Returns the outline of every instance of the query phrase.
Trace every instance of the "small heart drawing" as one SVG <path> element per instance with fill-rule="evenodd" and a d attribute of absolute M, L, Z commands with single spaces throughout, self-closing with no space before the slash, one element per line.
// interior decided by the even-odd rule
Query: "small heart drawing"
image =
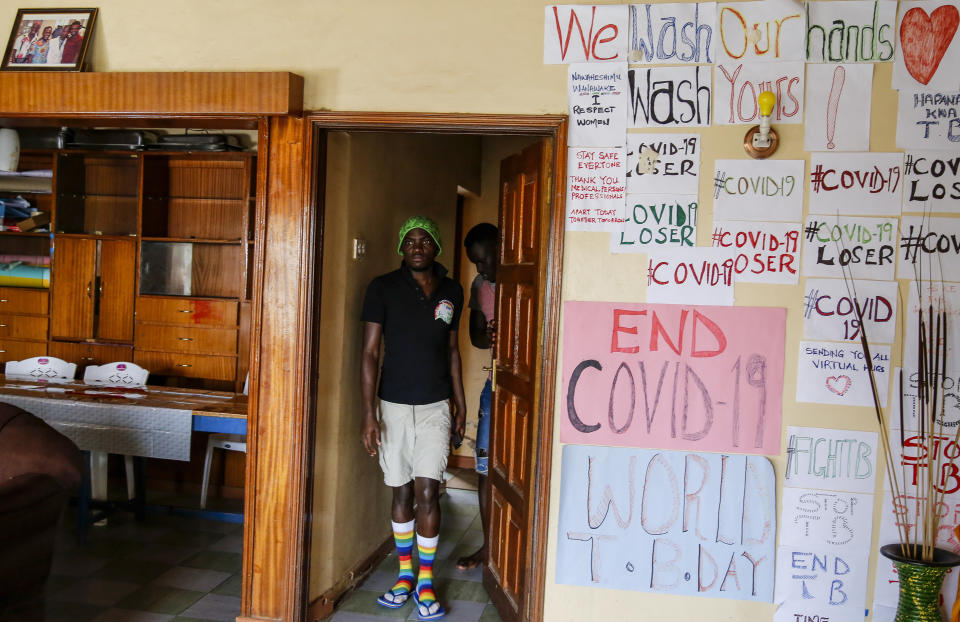
<path fill-rule="evenodd" d="M 826 387 L 832 392 L 842 397 L 849 389 L 852 383 L 851 378 L 845 375 L 839 376 L 831 376 L 826 379 Z"/>
<path fill-rule="evenodd" d="M 900 27 L 900 44 L 905 65 L 911 76 L 924 85 L 928 84 L 936 72 L 944 55 L 951 43 L 960 23 L 960 13 L 954 5 L 942 5 L 928 15 L 922 8 L 916 7 L 910 9 L 904 14 Z"/>

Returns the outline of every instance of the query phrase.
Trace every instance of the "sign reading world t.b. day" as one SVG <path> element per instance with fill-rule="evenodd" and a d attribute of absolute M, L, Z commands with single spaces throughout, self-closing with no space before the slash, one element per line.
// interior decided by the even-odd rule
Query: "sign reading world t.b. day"
<path fill-rule="evenodd" d="M 771 463 L 764 457 L 589 446 L 565 445 L 563 450 L 556 575 L 559 583 L 670 594 L 771 602 L 774 586 L 776 515 L 775 475 Z"/>
<path fill-rule="evenodd" d="M 779 454 L 780 434 L 784 359 L 785 309 L 666 304 L 641 304 L 571 301 L 564 304 L 564 325 L 561 442 L 583 444 L 759 454 Z"/>

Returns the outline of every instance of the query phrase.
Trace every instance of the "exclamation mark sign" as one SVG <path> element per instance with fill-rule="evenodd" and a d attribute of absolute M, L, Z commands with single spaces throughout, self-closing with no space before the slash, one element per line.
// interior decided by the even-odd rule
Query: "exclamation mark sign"
<path fill-rule="evenodd" d="M 838 65 L 834 71 L 831 89 L 828 98 L 826 116 L 826 127 L 827 149 L 835 149 L 834 139 L 836 127 L 836 120 L 841 93 L 845 82 L 845 67 Z"/>

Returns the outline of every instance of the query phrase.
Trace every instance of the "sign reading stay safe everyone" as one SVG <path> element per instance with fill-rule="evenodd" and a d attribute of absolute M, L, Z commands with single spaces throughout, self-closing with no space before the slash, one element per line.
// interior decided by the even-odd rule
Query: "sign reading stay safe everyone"
<path fill-rule="evenodd" d="M 568 443 L 760 454 L 779 454 L 786 310 L 781 308 L 734 307 L 571 301 L 564 304 L 564 325 L 561 442 Z"/>

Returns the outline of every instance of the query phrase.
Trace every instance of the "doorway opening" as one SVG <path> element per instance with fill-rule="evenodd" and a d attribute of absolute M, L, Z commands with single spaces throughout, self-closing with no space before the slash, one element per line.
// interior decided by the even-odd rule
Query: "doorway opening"
<path fill-rule="evenodd" d="M 499 225 L 501 238 L 500 260 L 507 278 L 497 293 L 498 345 L 490 469 L 489 558 L 483 569 L 483 584 L 504 620 L 538 620 L 542 617 L 555 369 L 559 311 L 563 218 L 562 173 L 565 167 L 565 117 L 315 113 L 306 119 L 311 124 L 307 148 L 318 227 L 314 265 L 314 324 L 308 380 L 316 409 L 311 488 L 312 517 L 306 526 L 310 544 L 307 548 L 309 620 L 324 615 L 392 550 L 389 494 L 377 461 L 364 454 L 360 441 L 360 362 L 362 327 L 358 316 L 368 281 L 399 266 L 396 235 L 400 224 L 410 215 L 427 215 L 439 223 L 443 240 L 439 261 L 464 288 L 466 304 L 476 271 L 463 252 L 463 235 L 481 221 Z M 459 327 L 468 420 L 466 438 L 475 439 L 478 396 L 486 379 L 490 353 L 471 346 L 466 321 Z M 473 468 L 473 450 L 469 441 L 450 456 L 450 467 Z M 437 590 L 444 599 L 442 578 Z"/>

